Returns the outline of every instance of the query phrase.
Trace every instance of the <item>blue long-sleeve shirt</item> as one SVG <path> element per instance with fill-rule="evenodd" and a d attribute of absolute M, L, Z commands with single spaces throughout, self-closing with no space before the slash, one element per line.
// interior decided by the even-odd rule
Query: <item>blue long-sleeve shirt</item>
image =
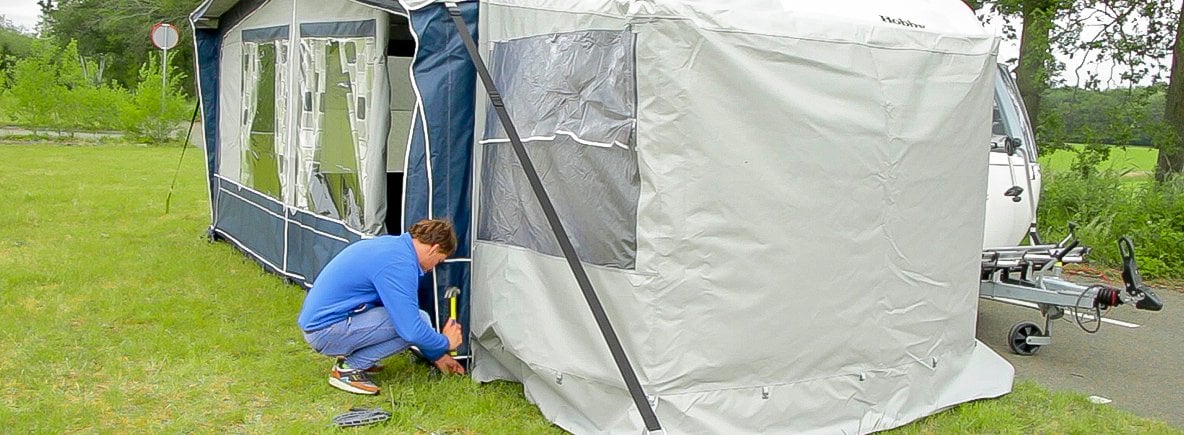
<path fill-rule="evenodd" d="M 420 266 L 410 235 L 404 234 L 399 236 L 383 236 L 353 242 L 331 260 L 316 278 L 304 301 L 298 320 L 299 326 L 305 331 L 315 331 L 346 319 L 351 311 L 364 304 L 385 306 L 398 335 L 418 348 L 429 360 L 435 360 L 448 351 L 448 339 L 421 320 L 417 292 L 419 280 L 424 273 Z"/>

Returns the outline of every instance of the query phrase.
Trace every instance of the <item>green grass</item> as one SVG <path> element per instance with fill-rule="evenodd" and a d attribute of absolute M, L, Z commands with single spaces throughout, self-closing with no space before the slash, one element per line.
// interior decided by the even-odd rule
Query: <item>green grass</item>
<path fill-rule="evenodd" d="M 402 431 L 453 431 L 534 433 L 556 431 L 522 395 L 519 384 L 477 385 L 462 377 L 434 379 L 427 368 L 398 357 L 388 359 L 388 369 L 377 378 L 386 389 L 381 397 L 352 396 L 332 389 L 325 383 L 330 361 L 309 350 L 294 323 L 304 292 L 269 274 L 225 243 L 208 244 L 203 233 L 210 220 L 200 152 L 186 155 L 169 215 L 164 214 L 165 199 L 181 149 L 122 146 L 67 146 L 45 145 L 0 145 L 0 158 L 8 169 L 0 174 L 0 289 L 0 369 L 0 420 L 6 433 L 117 432 L 305 432 L 326 430 L 331 418 L 353 406 L 383 406 L 396 412 L 392 426 Z"/>
<path fill-rule="evenodd" d="M 1029 434 L 1034 433 L 1057 434 L 1179 434 L 1184 432 L 1160 422 L 1137 418 L 1126 412 L 1107 406 L 1094 404 L 1081 394 L 1060 392 L 1052 393 L 1029 381 L 1016 383 L 1012 393 L 998 399 L 980 400 L 963 404 L 951 410 L 922 419 L 907 426 L 884 433 L 895 434 Z"/>
<path fill-rule="evenodd" d="M 0 175 L 0 327 L 0 420 L 6 433 L 118 432 L 283 433 L 328 432 L 330 418 L 354 406 L 383 406 L 396 415 L 381 431 L 433 433 L 558 433 L 523 396 L 520 385 L 512 383 L 475 384 L 463 377 L 440 377 L 398 355 L 386 361 L 388 368 L 376 381 L 385 389 L 381 397 L 347 395 L 326 385 L 328 359 L 309 350 L 294 323 L 304 292 L 265 272 L 225 243 L 207 243 L 204 234 L 210 217 L 201 155 L 191 148 L 183 163 L 170 213 L 164 214 L 165 199 L 180 150 L 119 145 L 0 144 L 0 159 L 7 167 Z M 900 429 L 900 433 L 990 432 L 995 433 L 1183 433 L 1175 429 L 1105 406 L 1091 404 L 1080 394 L 1052 393 L 1024 382 L 1004 398 L 968 403 Z"/>
<path fill-rule="evenodd" d="M 1097 166 L 1100 171 L 1112 170 L 1119 173 L 1130 171 L 1130 175 L 1153 175 L 1155 170 L 1159 151 L 1155 148 L 1130 146 L 1125 147 L 1113 146 L 1110 152 L 1109 158 Z M 1039 158 L 1043 171 L 1069 171 L 1076 155 L 1074 152 L 1065 150 L 1056 152 L 1049 155 L 1043 155 Z M 1075 144 L 1069 145 L 1080 150 L 1081 145 Z"/>

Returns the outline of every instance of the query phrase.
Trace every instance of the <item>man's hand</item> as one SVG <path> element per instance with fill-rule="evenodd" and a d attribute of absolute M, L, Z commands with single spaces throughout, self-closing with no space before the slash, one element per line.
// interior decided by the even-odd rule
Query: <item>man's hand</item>
<path fill-rule="evenodd" d="M 457 361 L 447 354 L 445 354 L 434 362 L 435 366 L 444 374 L 464 374 L 465 372 L 464 367 Z"/>
<path fill-rule="evenodd" d="M 453 319 L 449 319 L 447 323 L 444 327 L 442 333 L 447 339 L 449 343 L 449 350 L 455 350 L 463 343 L 462 329 L 461 325 Z"/>

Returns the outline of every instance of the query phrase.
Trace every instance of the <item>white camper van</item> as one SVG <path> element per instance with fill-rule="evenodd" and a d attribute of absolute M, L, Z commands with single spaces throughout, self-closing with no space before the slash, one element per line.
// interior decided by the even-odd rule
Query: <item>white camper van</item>
<path fill-rule="evenodd" d="M 995 103 L 993 115 L 991 150 L 989 160 L 988 191 L 983 249 L 1018 245 L 1034 227 L 1041 188 L 1041 173 L 1033 127 L 1028 119 L 1024 105 L 1015 82 L 1005 65 L 999 64 L 994 87 Z"/>
<path fill-rule="evenodd" d="M 988 176 L 988 190 L 983 248 L 980 297 L 1039 308 L 1044 324 L 1026 321 L 1015 324 L 1007 334 L 1010 350 L 1021 355 L 1033 355 L 1042 347 L 1051 344 L 1052 322 L 1069 314 L 1081 329 L 1090 333 L 1097 332 L 1102 318 L 1111 307 L 1128 303 L 1138 309 L 1157 311 L 1162 310 L 1162 300 L 1142 282 L 1134 256 L 1134 243 L 1125 236 L 1118 241 L 1123 264 L 1123 288 L 1077 283 L 1061 278 L 1061 264 L 1085 262 L 1090 249 L 1079 244 L 1071 223 L 1068 236 L 1056 243 L 1042 243 L 1037 231 L 1036 215 L 1041 189 L 1041 171 L 1033 129 L 1015 81 L 1004 65 L 999 64 L 994 89 L 995 99 Z"/>

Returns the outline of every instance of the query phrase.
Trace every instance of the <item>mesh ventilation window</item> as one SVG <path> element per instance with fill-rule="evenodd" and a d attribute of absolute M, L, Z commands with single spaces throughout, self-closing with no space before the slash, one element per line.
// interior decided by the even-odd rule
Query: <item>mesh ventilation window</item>
<path fill-rule="evenodd" d="M 634 36 L 630 30 L 618 31 L 586 31 L 538 36 L 494 43 L 491 64 L 494 81 L 563 224 L 583 262 L 622 269 L 634 269 L 636 253 L 636 218 L 640 184 L 634 133 L 636 114 Z M 563 256 L 492 106 L 488 109 L 484 137 L 477 237 L 481 240 L 517 246 L 554 256 Z"/>
<path fill-rule="evenodd" d="M 250 42 L 244 43 L 242 82 L 244 111 L 242 131 L 247 134 L 243 141 L 242 173 L 240 178 L 244 185 L 277 199 L 281 199 L 280 169 L 281 157 L 277 152 L 277 126 L 283 122 L 277 119 L 277 54 L 277 45 L 284 45 L 282 41 L 269 41 L 260 43 Z"/>

